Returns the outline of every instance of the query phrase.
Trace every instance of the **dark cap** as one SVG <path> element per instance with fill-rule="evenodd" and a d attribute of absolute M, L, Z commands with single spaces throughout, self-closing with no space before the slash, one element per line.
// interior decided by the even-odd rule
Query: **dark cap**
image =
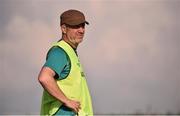
<path fill-rule="evenodd" d="M 60 17 L 60 25 L 65 24 L 67 24 L 73 26 L 78 25 L 84 23 L 89 24 L 85 19 L 85 17 L 83 13 L 77 10 L 71 10 L 73 9 L 69 10 L 68 10 L 62 13 Z"/>

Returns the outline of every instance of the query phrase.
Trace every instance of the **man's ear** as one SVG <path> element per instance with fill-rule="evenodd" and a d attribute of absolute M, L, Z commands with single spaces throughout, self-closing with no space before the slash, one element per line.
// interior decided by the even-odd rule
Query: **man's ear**
<path fill-rule="evenodd" d="M 65 35 L 66 31 L 67 28 L 65 24 L 61 25 L 62 34 L 63 32 Z"/>

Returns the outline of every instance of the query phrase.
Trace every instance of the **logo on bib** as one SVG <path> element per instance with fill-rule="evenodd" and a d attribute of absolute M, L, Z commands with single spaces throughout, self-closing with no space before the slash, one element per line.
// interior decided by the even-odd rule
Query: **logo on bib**
<path fill-rule="evenodd" d="M 81 76 L 84 77 L 85 77 L 85 76 L 84 72 L 81 72 Z"/>
<path fill-rule="evenodd" d="M 80 67 L 80 63 L 78 61 L 77 65 Z"/>

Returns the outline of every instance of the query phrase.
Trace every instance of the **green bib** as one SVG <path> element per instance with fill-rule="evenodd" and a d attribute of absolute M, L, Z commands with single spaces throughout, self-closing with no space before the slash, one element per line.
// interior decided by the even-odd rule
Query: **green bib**
<path fill-rule="evenodd" d="M 60 47 L 66 52 L 70 59 L 71 65 L 71 69 L 69 74 L 67 78 L 62 80 L 57 80 L 57 83 L 59 87 L 68 98 L 71 99 L 79 101 L 81 105 L 81 108 L 79 112 L 78 113 L 79 116 L 93 115 L 93 112 L 91 98 L 86 81 L 85 76 L 78 58 L 72 47 L 63 40 L 61 40 L 61 41 L 54 44 L 53 46 L 58 46 Z M 41 115 L 53 115 L 59 108 L 59 107 L 63 104 L 48 93 L 48 92 L 44 90 L 42 100 L 41 111 Z"/>

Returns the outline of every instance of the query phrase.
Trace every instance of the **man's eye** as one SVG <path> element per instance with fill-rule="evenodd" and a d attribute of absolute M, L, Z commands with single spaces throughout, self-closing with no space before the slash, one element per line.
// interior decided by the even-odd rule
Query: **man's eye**
<path fill-rule="evenodd" d="M 73 26 L 68 25 L 68 27 L 76 29 L 83 27 L 82 28 L 86 27 L 85 26 L 85 24 L 82 24 Z"/>
<path fill-rule="evenodd" d="M 78 25 L 73 27 L 77 29 L 82 27 L 83 29 L 84 27 L 84 25 Z"/>
<path fill-rule="evenodd" d="M 76 26 L 74 27 L 76 28 L 80 28 L 82 26 L 78 25 Z"/>

